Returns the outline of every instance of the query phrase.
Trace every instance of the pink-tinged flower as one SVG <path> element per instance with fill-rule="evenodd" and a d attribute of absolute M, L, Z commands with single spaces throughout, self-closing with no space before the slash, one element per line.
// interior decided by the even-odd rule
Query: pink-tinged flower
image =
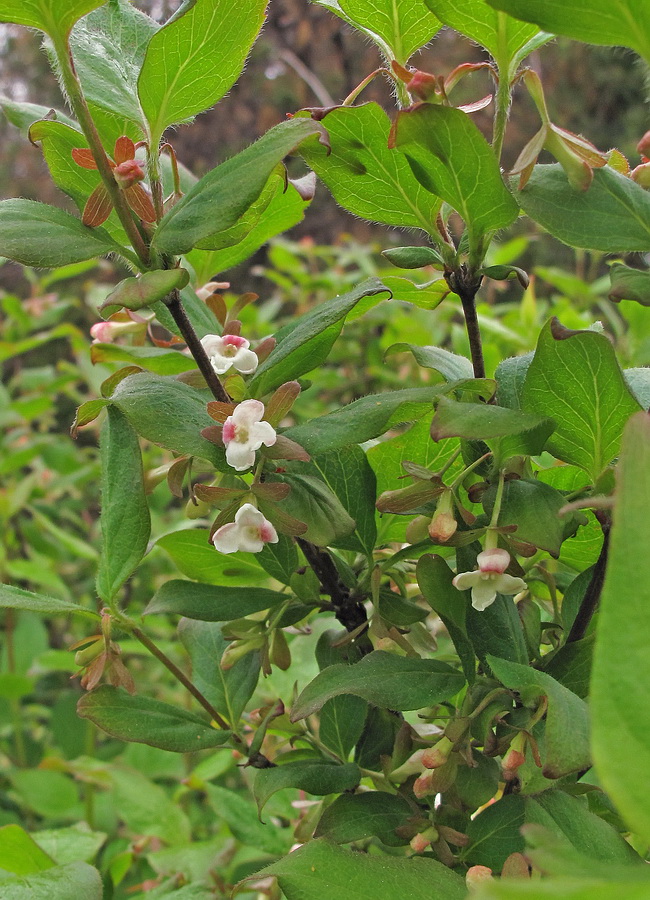
<path fill-rule="evenodd" d="M 217 282 L 211 281 L 196 289 L 196 293 L 199 298 L 204 301 L 213 295 L 216 291 L 227 290 L 230 286 L 230 282 Z"/>
<path fill-rule="evenodd" d="M 244 503 L 235 515 L 235 521 L 222 526 L 213 534 L 212 541 L 216 549 L 225 554 L 241 551 L 254 552 L 260 552 L 266 543 L 277 543 L 279 539 L 277 532 L 273 525 L 251 503 Z"/>
<path fill-rule="evenodd" d="M 222 437 L 226 450 L 226 462 L 237 471 L 244 471 L 255 464 L 255 453 L 263 444 L 268 447 L 272 446 L 276 443 L 277 437 L 275 430 L 268 422 L 262 420 L 265 410 L 264 404 L 257 400 L 251 399 L 238 404 L 231 415 L 226 419 L 223 425 Z"/>
<path fill-rule="evenodd" d="M 210 334 L 201 339 L 201 343 L 216 373 L 220 375 L 225 373 L 232 367 L 242 374 L 250 374 L 256 371 L 259 362 L 256 353 L 249 349 L 250 345 L 249 341 L 239 335 L 229 334 L 221 336 Z"/>
<path fill-rule="evenodd" d="M 146 322 L 129 321 L 122 322 L 116 321 L 103 321 L 95 323 L 90 329 L 90 333 L 95 342 L 106 343 L 111 343 L 118 335 L 143 332 L 146 328 Z"/>
<path fill-rule="evenodd" d="M 491 548 L 478 554 L 477 561 L 479 567 L 477 571 L 461 573 L 455 576 L 452 583 L 459 590 L 472 589 L 472 606 L 477 610 L 482 611 L 492 604 L 496 598 L 497 593 L 513 595 L 527 588 L 524 579 L 504 574 L 510 562 L 510 554 L 505 549 Z"/>

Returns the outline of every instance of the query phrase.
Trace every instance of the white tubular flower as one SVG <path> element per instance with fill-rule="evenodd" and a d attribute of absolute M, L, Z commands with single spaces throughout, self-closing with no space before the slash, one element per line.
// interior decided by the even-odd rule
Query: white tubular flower
<path fill-rule="evenodd" d="M 213 282 L 211 281 L 195 290 L 197 295 L 201 300 L 205 301 L 217 291 L 222 290 L 227 290 L 230 286 L 230 282 Z"/>
<path fill-rule="evenodd" d="M 472 606 L 479 611 L 483 611 L 495 601 L 497 593 L 513 595 L 518 593 L 526 588 L 526 583 L 522 578 L 511 576 L 504 573 L 510 562 L 510 554 L 505 549 L 491 548 L 478 554 L 477 561 L 479 567 L 477 571 L 461 573 L 455 576 L 452 583 L 459 590 L 466 590 L 471 588 Z"/>
<path fill-rule="evenodd" d="M 215 372 L 220 375 L 225 373 L 233 367 L 242 374 L 250 374 L 256 371 L 259 361 L 256 353 L 249 349 L 250 345 L 249 341 L 238 335 L 228 334 L 223 336 L 213 335 L 207 335 L 201 339 L 201 343 L 210 361 Z"/>
<path fill-rule="evenodd" d="M 277 543 L 279 539 L 277 532 L 273 525 L 251 503 L 244 503 L 235 515 L 235 521 L 222 526 L 213 534 L 212 541 L 216 549 L 222 553 L 227 554 L 239 551 L 243 551 L 256 553 L 261 551 L 266 543 Z"/>
<path fill-rule="evenodd" d="M 275 430 L 267 421 L 261 421 L 265 411 L 264 404 L 257 400 L 251 399 L 238 404 L 232 414 L 224 421 L 222 436 L 226 451 L 226 462 L 237 471 L 244 471 L 255 464 L 255 453 L 263 444 L 268 447 L 276 444 L 277 436 Z"/>

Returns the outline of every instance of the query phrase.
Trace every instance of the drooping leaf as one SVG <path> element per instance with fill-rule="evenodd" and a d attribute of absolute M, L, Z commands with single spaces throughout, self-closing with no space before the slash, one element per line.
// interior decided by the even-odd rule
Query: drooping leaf
<path fill-rule="evenodd" d="M 65 39 L 76 21 L 103 4 L 106 0 L 1 0 L 0 5 L 0 22 L 8 22 L 38 29 L 59 40 Z"/>
<path fill-rule="evenodd" d="M 402 227 L 408 226 L 420 228 L 429 233 L 433 231 L 441 202 L 419 183 L 403 155 L 388 148 L 391 121 L 377 103 L 368 103 L 360 106 L 336 108 L 327 114 L 323 121 L 329 136 L 331 152 L 314 138 L 306 141 L 299 150 L 305 161 L 326 185 L 340 205 L 353 214 L 375 222 Z"/>
<path fill-rule="evenodd" d="M 0 107 L 9 122 L 19 129 L 23 137 L 27 138 L 31 126 L 38 120 L 43 119 L 48 115 L 52 116 L 51 121 L 61 122 L 73 128 L 78 127 L 75 122 L 64 113 L 59 110 L 33 103 L 18 101 L 5 96 L 0 96 Z"/>
<path fill-rule="evenodd" d="M 122 249 L 103 228 L 88 228 L 78 219 L 63 210 L 34 201 L 22 199 L 0 200 L 0 243 L 3 255 L 26 266 L 52 268 L 79 262 L 110 253 L 120 253 Z"/>
<path fill-rule="evenodd" d="M 466 112 L 446 106 L 424 103 L 399 113 L 392 134 L 393 145 L 405 155 L 417 180 L 431 193 L 440 197 L 458 212 L 466 224 L 471 254 L 482 260 L 485 236 L 512 223 L 518 215 L 518 205 L 503 183 L 496 156 Z"/>
<path fill-rule="evenodd" d="M 179 624 L 178 631 L 180 639 L 189 655 L 192 665 L 192 677 L 195 684 L 218 712 L 223 715 L 231 726 L 236 729 L 243 710 L 256 688 L 260 670 L 260 656 L 258 652 L 249 653 L 237 661 L 227 670 L 222 670 L 219 664 L 228 643 L 223 636 L 221 626 L 216 623 L 199 622 L 183 619 Z"/>
<path fill-rule="evenodd" d="M 186 253 L 205 239 L 234 225 L 259 196 L 276 166 L 308 136 L 322 132 L 322 126 L 310 120 L 295 118 L 274 127 L 255 143 L 211 171 L 195 184 L 163 219 L 157 229 L 152 243 L 160 252 L 173 254 Z"/>
<path fill-rule="evenodd" d="M 518 692 L 526 705 L 535 706 L 542 696 L 547 697 L 548 707 L 546 716 L 545 753 L 543 760 L 543 774 L 548 778 L 557 778 L 569 773 L 586 769 L 591 765 L 588 713 L 586 703 L 547 674 L 522 665 L 490 656 L 488 662 L 495 676 L 507 687 Z"/>
<path fill-rule="evenodd" d="M 290 331 L 282 338 L 266 360 L 258 368 L 248 387 L 249 392 L 263 396 L 288 381 L 295 379 L 323 363 L 340 332 L 345 317 L 362 298 L 388 291 L 378 278 L 372 278 L 365 281 L 353 290 L 317 307 L 298 319 L 292 326 Z"/>
<path fill-rule="evenodd" d="M 497 62 L 499 68 L 506 76 L 512 77 L 518 65 L 529 53 L 538 48 L 551 39 L 551 35 L 541 33 L 537 27 L 497 12 L 484 0 L 425 0 L 428 7 L 442 22 L 485 47 Z"/>
<path fill-rule="evenodd" d="M 599 778 L 630 826 L 645 839 L 650 839 L 650 813 L 644 799 L 650 775 L 650 753 L 648 739 L 650 720 L 643 696 L 648 676 L 648 658 L 644 650 L 644 636 L 650 590 L 650 561 L 647 550 L 648 532 L 648 504 L 650 500 L 650 420 L 646 413 L 637 413 L 626 426 L 618 471 L 616 499 L 605 581 L 601 599 L 592 677 L 593 752 Z"/>
<path fill-rule="evenodd" d="M 228 469 L 223 448 L 218 447 L 201 436 L 201 430 L 214 424 L 206 410 L 208 396 L 172 378 L 166 378 L 147 373 L 138 373 L 127 377 L 118 384 L 112 396 L 113 403 L 123 412 L 141 437 L 183 455 L 197 456 L 212 462 L 221 472 Z"/>
<path fill-rule="evenodd" d="M 257 873 L 254 878 L 275 876 L 288 900 L 352 900 L 377 900 L 379 887 L 381 887 L 381 900 L 402 900 L 406 895 L 412 900 L 464 900 L 466 893 L 464 879 L 433 859 L 418 858 L 402 859 L 385 855 L 369 855 L 346 850 L 323 839 L 314 840 Z"/>
<path fill-rule="evenodd" d="M 165 129 L 209 108 L 224 96 L 240 74 L 250 49 L 263 23 L 267 0 L 245 0 L 233 6 L 228 0 L 195 0 L 182 6 L 177 13 L 150 39 L 138 81 L 138 97 L 149 124 L 152 143 L 156 147 Z M 219 44 L 215 55 L 215 39 Z"/>
<path fill-rule="evenodd" d="M 396 837 L 395 830 L 398 826 L 403 825 L 412 813 L 411 807 L 403 797 L 377 791 L 356 794 L 343 794 L 324 810 L 314 833 L 315 838 L 323 837 L 338 844 L 361 840 L 368 837 L 376 836 L 387 843 L 393 843 Z"/>
<path fill-rule="evenodd" d="M 353 443 L 361 443 L 382 434 L 395 424 L 416 420 L 430 410 L 433 399 L 446 390 L 445 386 L 436 385 L 424 388 L 411 388 L 364 397 L 335 412 L 313 419 L 308 423 L 290 428 L 285 432 L 286 436 L 297 442 L 312 454 L 335 450 Z"/>
<path fill-rule="evenodd" d="M 607 166 L 593 170 L 593 182 L 586 191 L 578 191 L 571 187 L 560 164 L 536 166 L 523 190 L 517 192 L 517 198 L 524 212 L 550 232 L 555 237 L 571 246 L 613 253 L 650 250 L 650 195 L 633 180 Z"/>
<path fill-rule="evenodd" d="M 586 4 L 580 0 L 570 0 L 566 3 L 561 0 L 488 0 L 489 5 L 522 20 L 535 23 L 546 31 L 594 44 L 632 47 L 650 62 L 650 10 L 642 0 L 616 0 L 615 4 L 607 0 L 591 0 Z"/>
<path fill-rule="evenodd" d="M 13 823 L 0 828 L 0 868 L 15 875 L 27 875 L 46 870 L 54 866 L 55 862 L 34 840 L 23 828 Z"/>
<path fill-rule="evenodd" d="M 222 622 L 240 618 L 275 606 L 287 599 L 286 595 L 264 588 L 240 587 L 206 584 L 181 580 L 172 580 L 164 583 L 158 590 L 144 611 L 145 615 L 175 614 L 207 622 Z"/>
<path fill-rule="evenodd" d="M 78 900 L 82 897 L 86 900 L 101 900 L 104 895 L 102 880 L 99 872 L 94 867 L 82 862 L 74 862 L 66 865 L 53 867 L 43 872 L 22 876 L 7 878 L 2 881 L 2 900 L 74 900 Z"/>
<path fill-rule="evenodd" d="M 89 719 L 112 736 L 124 741 L 144 743 L 157 748 L 174 752 L 185 753 L 206 748 L 220 747 L 227 743 L 230 737 L 230 732 L 212 728 L 207 721 L 179 707 L 139 695 L 132 695 L 122 689 L 107 685 L 103 685 L 81 697 L 77 706 L 78 715 Z"/>
<path fill-rule="evenodd" d="M 0 584 L 0 608 L 9 608 L 28 611 L 46 615 L 62 615 L 73 614 L 97 620 L 100 616 L 96 612 L 65 600 L 48 597 L 5 584 Z"/>
<path fill-rule="evenodd" d="M 126 416 L 116 407 L 109 405 L 100 443 L 102 466 L 102 511 L 101 515 L 102 547 L 97 578 L 97 592 L 104 602 L 110 603 L 146 553 L 151 527 L 149 509 L 145 491 L 142 461 L 137 435 Z"/>
<path fill-rule="evenodd" d="M 540 335 L 534 357 L 527 374 L 522 396 L 523 407 L 527 412 L 554 417 L 556 428 L 548 440 L 547 449 L 564 462 L 582 467 L 594 480 L 617 454 L 624 426 L 629 417 L 640 408 L 625 382 L 613 348 L 606 336 L 594 331 L 570 332 L 554 319 L 546 325 Z"/>
<path fill-rule="evenodd" d="M 322 759 L 314 759 L 287 763 L 271 768 L 262 769 L 257 772 L 253 786 L 253 792 L 260 816 L 269 798 L 278 791 L 288 788 L 295 788 L 317 796 L 323 796 L 334 793 L 341 793 L 357 786 L 361 778 L 359 767 L 353 762 L 341 765 Z"/>
<path fill-rule="evenodd" d="M 610 267 L 611 289 L 609 295 L 609 299 L 614 301 L 629 300 L 635 301 L 646 307 L 650 306 L 650 273 L 646 270 L 634 269 L 619 263 L 615 263 Z"/>
<path fill-rule="evenodd" d="M 434 660 L 399 657 L 382 651 L 374 651 L 354 665 L 336 665 L 327 667 L 304 689 L 292 707 L 291 720 L 297 721 L 320 709 L 328 699 L 343 694 L 354 694 L 377 706 L 395 710 L 419 709 L 448 699 L 460 690 L 464 682 L 462 674 L 448 665 Z"/>
<path fill-rule="evenodd" d="M 109 137 L 102 126 L 109 117 L 115 120 L 115 128 L 119 128 L 118 134 L 128 134 L 136 140 L 145 136 L 147 123 L 138 100 L 137 89 L 138 78 L 149 42 L 159 28 L 155 21 L 125 0 L 113 0 L 96 10 L 79 23 L 72 33 L 70 42 L 76 70 L 92 113 L 100 111 L 105 115 L 95 117 L 104 140 Z"/>

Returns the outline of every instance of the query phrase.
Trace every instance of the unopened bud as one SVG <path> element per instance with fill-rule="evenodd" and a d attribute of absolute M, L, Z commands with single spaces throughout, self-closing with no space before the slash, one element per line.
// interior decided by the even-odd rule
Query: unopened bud
<path fill-rule="evenodd" d="M 645 157 L 650 157 L 650 129 L 644 135 L 638 143 L 637 145 L 637 149 L 640 154 Z"/>
<path fill-rule="evenodd" d="M 513 852 L 504 862 L 501 873 L 501 878 L 530 878 L 530 868 L 526 859 L 520 852 Z"/>
<path fill-rule="evenodd" d="M 502 760 L 502 772 L 504 780 L 508 782 L 515 780 L 518 776 L 518 770 L 525 762 L 525 754 L 526 736 L 525 732 L 519 732 L 513 739 L 508 750 Z"/>
<path fill-rule="evenodd" d="M 417 853 L 422 853 L 433 843 L 437 841 L 439 836 L 436 828 L 432 826 L 421 833 L 415 835 L 410 841 L 411 848 Z"/>
<path fill-rule="evenodd" d="M 467 886 L 471 888 L 485 882 L 493 879 L 492 871 L 489 867 L 478 865 L 469 868 L 465 876 Z"/>
<path fill-rule="evenodd" d="M 229 289 L 230 285 L 230 282 L 214 282 L 210 281 L 196 290 L 196 294 L 201 300 L 205 301 L 217 291 Z"/>
<path fill-rule="evenodd" d="M 649 163 L 645 163 L 638 166 L 630 172 L 630 177 L 638 184 L 645 189 L 650 189 L 650 161 Z"/>
<path fill-rule="evenodd" d="M 418 800 L 437 793 L 438 792 L 433 783 L 433 772 L 427 772 L 417 778 L 413 785 L 413 793 Z"/>
<path fill-rule="evenodd" d="M 133 333 L 144 333 L 147 326 L 145 321 L 140 322 L 130 321 L 121 322 L 117 321 L 103 321 L 94 324 L 90 329 L 90 333 L 95 342 L 110 343 L 119 335 Z"/>
<path fill-rule="evenodd" d="M 442 766 L 446 763 L 453 748 L 453 744 L 447 737 L 443 736 L 434 747 L 429 748 L 425 750 L 422 756 L 422 765 L 428 769 L 435 769 Z"/>
<path fill-rule="evenodd" d="M 124 190 L 143 180 L 145 176 L 140 162 L 136 160 L 126 160 L 113 168 L 113 173 L 115 180 L 120 188 Z"/>
<path fill-rule="evenodd" d="M 433 75 L 416 69 L 407 85 L 409 93 L 413 96 L 424 101 L 439 99 L 440 95 L 439 80 Z"/>

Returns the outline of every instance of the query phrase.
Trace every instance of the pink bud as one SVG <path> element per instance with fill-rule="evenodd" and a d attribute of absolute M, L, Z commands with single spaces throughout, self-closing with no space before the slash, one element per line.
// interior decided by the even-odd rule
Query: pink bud
<path fill-rule="evenodd" d="M 478 865 L 469 868 L 466 874 L 466 883 L 469 888 L 487 881 L 492 880 L 492 871 L 489 867 Z"/>
<path fill-rule="evenodd" d="M 637 149 L 640 154 L 645 157 L 650 157 L 650 129 L 644 135 L 638 143 L 637 145 Z"/>
<path fill-rule="evenodd" d="M 478 554 L 477 559 L 479 570 L 483 573 L 488 573 L 503 574 L 510 563 L 510 555 L 507 550 L 498 548 L 492 548 L 485 550 Z"/>
<path fill-rule="evenodd" d="M 123 162 L 113 168 L 113 173 L 115 180 L 120 188 L 124 190 L 143 180 L 145 176 L 140 162 L 132 159 Z"/>
<path fill-rule="evenodd" d="M 630 172 L 630 177 L 644 189 L 650 189 L 650 162 L 638 166 Z"/>

